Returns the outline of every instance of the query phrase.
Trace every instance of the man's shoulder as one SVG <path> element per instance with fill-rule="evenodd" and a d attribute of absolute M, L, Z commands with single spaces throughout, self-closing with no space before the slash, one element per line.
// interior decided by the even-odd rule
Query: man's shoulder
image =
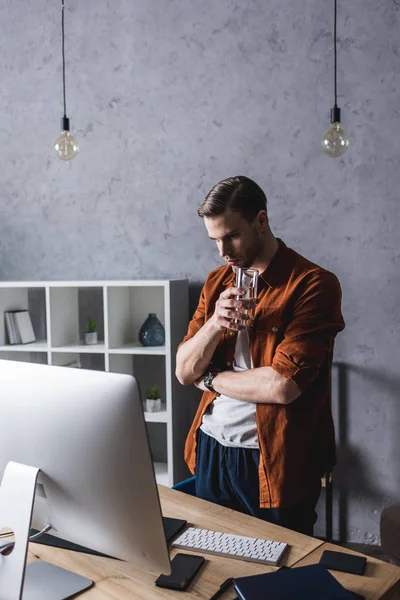
<path fill-rule="evenodd" d="M 224 265 L 215 269 L 208 273 L 206 280 L 203 287 L 203 292 L 206 299 L 208 298 L 209 301 L 215 296 L 219 295 L 223 289 L 229 286 L 227 285 L 230 283 L 234 284 L 234 275 L 230 266 Z"/>
<path fill-rule="evenodd" d="M 336 275 L 332 272 L 307 258 L 298 252 L 291 248 L 287 247 L 288 256 L 290 256 L 292 264 L 293 272 L 299 277 L 308 276 L 310 277 L 319 275 L 337 279 Z"/>
<path fill-rule="evenodd" d="M 222 265 L 209 272 L 206 279 L 205 284 L 207 285 L 221 282 L 233 275 L 231 267 L 227 265 Z"/>

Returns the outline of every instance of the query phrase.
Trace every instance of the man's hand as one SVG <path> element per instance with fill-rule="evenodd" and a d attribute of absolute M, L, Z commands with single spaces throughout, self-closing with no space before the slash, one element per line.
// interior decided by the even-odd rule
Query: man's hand
<path fill-rule="evenodd" d="M 221 294 L 215 305 L 214 313 L 208 322 L 212 322 L 219 330 L 227 329 L 237 331 L 243 326 L 233 321 L 240 319 L 240 310 L 244 308 L 245 309 L 250 310 L 256 306 L 256 299 L 249 299 L 239 298 L 246 292 L 241 288 L 229 288 L 221 293 Z"/>
<path fill-rule="evenodd" d="M 236 331 L 240 330 L 243 326 L 233 322 L 241 319 L 240 310 L 245 309 L 252 309 L 256 304 L 256 299 L 239 298 L 245 293 L 243 289 L 232 287 L 222 292 L 215 305 L 214 314 L 205 322 L 206 312 L 204 297 L 202 302 L 200 314 L 202 324 L 195 335 L 180 346 L 177 356 L 176 376 L 182 385 L 196 384 L 199 389 L 205 389 L 195 382 L 204 374 L 209 367 L 212 357 L 225 329 Z"/>
<path fill-rule="evenodd" d="M 194 382 L 194 385 L 200 390 L 204 392 L 204 391 L 208 391 L 204 384 L 203 378 L 204 380 L 204 375 L 201 376 L 201 377 Z"/>

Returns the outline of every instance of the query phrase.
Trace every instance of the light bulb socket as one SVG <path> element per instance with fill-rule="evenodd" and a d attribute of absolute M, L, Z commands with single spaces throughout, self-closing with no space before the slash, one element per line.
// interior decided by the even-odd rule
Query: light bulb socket
<path fill-rule="evenodd" d="M 340 108 L 335 105 L 331 110 L 331 123 L 339 122 L 340 124 Z"/>
<path fill-rule="evenodd" d="M 65 115 L 61 120 L 61 130 L 64 131 L 68 131 L 70 130 L 69 125 L 69 117 L 68 119 Z"/>

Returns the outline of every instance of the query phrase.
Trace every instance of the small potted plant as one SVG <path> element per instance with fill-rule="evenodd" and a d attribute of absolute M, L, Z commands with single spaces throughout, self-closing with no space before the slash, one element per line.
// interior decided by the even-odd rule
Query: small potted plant
<path fill-rule="evenodd" d="M 85 344 L 90 345 L 97 344 L 98 342 L 98 334 L 96 330 L 96 328 L 99 322 L 97 319 L 91 318 L 89 317 L 87 321 L 87 331 L 84 332 L 84 340 Z"/>
<path fill-rule="evenodd" d="M 147 390 L 146 403 L 146 412 L 156 412 L 161 410 L 161 405 L 160 392 L 158 386 L 152 386 Z"/>

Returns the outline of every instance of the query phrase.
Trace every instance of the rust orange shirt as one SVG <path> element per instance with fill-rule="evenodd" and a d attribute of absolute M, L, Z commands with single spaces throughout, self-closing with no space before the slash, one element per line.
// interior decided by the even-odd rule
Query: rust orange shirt
<path fill-rule="evenodd" d="M 301 391 L 300 396 L 288 405 L 259 403 L 255 409 L 260 450 L 259 476 L 260 488 L 260 508 L 288 507 L 305 498 L 313 485 L 335 462 L 335 437 L 330 405 L 330 375 L 335 335 L 345 326 L 341 312 L 341 288 L 336 276 L 303 257 L 278 240 L 279 247 L 269 265 L 259 278 L 258 299 L 253 327 L 249 328 L 250 350 L 254 367 L 270 366 L 280 374 L 296 383 Z M 221 266 L 209 274 L 201 293 L 199 303 L 183 342 L 191 338 L 213 314 L 215 305 L 222 291 L 236 283 L 230 266 Z M 203 394 L 185 445 L 185 459 L 191 472 L 195 472 L 197 430 L 201 425 L 203 414 L 216 395 L 208 391 Z M 228 370 L 232 367 L 237 334 L 225 330 L 213 355 L 211 369 Z"/>

